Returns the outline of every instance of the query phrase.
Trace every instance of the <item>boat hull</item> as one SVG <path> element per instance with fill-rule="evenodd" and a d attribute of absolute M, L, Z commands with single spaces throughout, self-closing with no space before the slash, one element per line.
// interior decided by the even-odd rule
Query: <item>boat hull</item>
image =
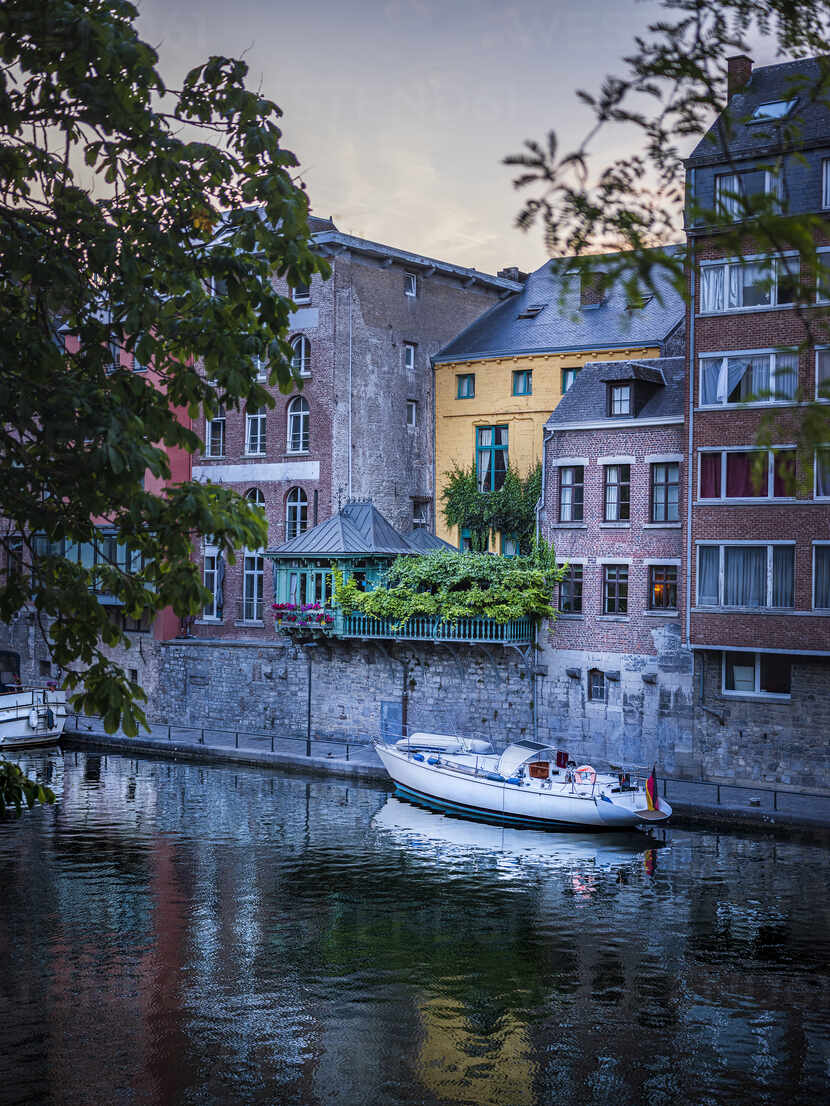
<path fill-rule="evenodd" d="M 578 828 L 596 830 L 618 830 L 643 824 L 632 803 L 617 803 L 606 797 L 591 793 L 579 794 L 565 784 L 547 789 L 457 773 L 441 764 L 430 765 L 424 761 L 417 761 L 381 744 L 377 751 L 400 796 L 427 808 L 474 820 L 521 828 L 548 829 Z"/>
<path fill-rule="evenodd" d="M 66 694 L 62 691 L 32 688 L 0 693 L 0 750 L 56 744 L 62 733 L 67 719 Z"/>

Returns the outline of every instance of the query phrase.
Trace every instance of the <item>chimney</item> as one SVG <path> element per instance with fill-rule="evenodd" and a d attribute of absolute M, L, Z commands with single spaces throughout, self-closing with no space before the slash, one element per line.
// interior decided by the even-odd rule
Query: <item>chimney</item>
<path fill-rule="evenodd" d="M 727 58 L 728 69 L 727 78 L 727 97 L 730 101 L 733 96 L 744 88 L 750 79 L 754 60 L 745 55 L 737 55 Z"/>
<path fill-rule="evenodd" d="M 497 271 L 497 276 L 506 279 L 519 283 L 523 283 L 527 280 L 528 274 L 522 271 L 517 266 L 510 266 Z"/>

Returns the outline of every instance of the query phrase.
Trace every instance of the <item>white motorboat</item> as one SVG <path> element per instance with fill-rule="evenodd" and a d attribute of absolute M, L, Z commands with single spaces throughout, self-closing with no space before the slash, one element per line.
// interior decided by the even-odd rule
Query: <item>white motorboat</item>
<path fill-rule="evenodd" d="M 0 651 L 0 750 L 38 745 L 51 745 L 56 743 L 64 728 L 67 716 L 66 695 L 64 691 L 51 688 L 25 686 L 20 683 L 20 658 L 15 652 Z"/>
<path fill-rule="evenodd" d="M 672 813 L 670 805 L 657 794 L 655 772 L 645 781 L 622 769 L 615 774 L 598 774 L 591 765 L 575 766 L 553 747 L 524 739 L 510 744 L 501 754 L 463 749 L 464 739 L 455 739 L 463 748 L 431 752 L 414 747 L 416 734 L 393 745 L 377 742 L 375 747 L 400 796 L 432 809 L 479 821 L 531 829 L 552 829 L 574 827 L 608 830 L 665 822 Z"/>

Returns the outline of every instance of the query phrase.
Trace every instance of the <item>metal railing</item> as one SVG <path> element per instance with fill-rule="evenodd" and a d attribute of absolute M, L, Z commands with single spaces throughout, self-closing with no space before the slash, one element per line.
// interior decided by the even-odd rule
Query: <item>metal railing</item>
<path fill-rule="evenodd" d="M 452 622 L 433 617 L 415 616 L 402 624 L 391 618 L 380 619 L 361 614 L 339 615 L 337 619 L 335 633 L 339 636 L 347 638 L 391 638 L 405 640 L 478 643 L 529 644 L 533 642 L 534 622 L 527 618 L 500 623 L 488 618 L 462 618 Z"/>

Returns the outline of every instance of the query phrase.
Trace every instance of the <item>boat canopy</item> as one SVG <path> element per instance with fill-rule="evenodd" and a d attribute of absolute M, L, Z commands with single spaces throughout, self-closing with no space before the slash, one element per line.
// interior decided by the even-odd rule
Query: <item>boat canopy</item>
<path fill-rule="evenodd" d="M 527 740 L 515 742 L 509 745 L 501 755 L 498 766 L 498 772 L 506 778 L 513 776 L 519 767 L 529 761 L 539 759 L 539 753 L 551 753 L 550 759 L 555 759 L 556 751 L 554 747 L 540 743 Z"/>

